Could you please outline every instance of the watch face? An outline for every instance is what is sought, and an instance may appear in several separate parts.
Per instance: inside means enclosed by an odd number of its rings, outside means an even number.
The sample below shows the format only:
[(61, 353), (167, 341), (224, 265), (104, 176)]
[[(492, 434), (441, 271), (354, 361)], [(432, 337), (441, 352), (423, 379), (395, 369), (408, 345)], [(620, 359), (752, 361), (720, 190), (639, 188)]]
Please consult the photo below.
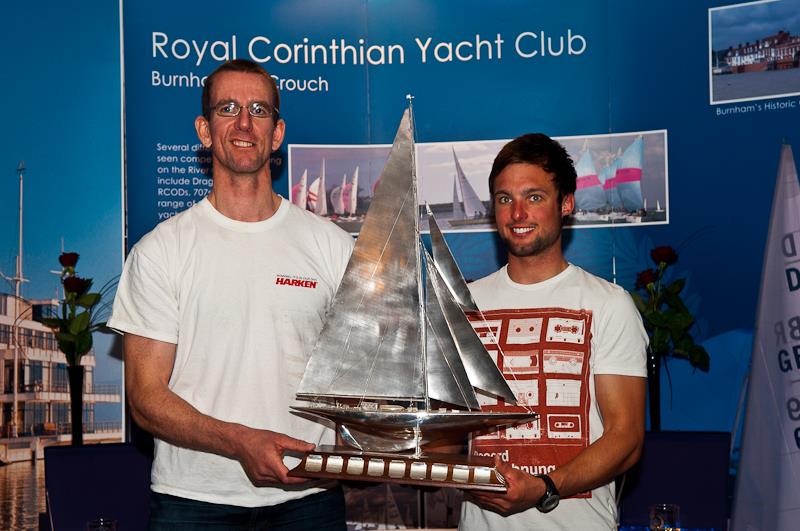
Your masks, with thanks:
[(553, 494), (543, 499), (540, 503), (539, 508), (541, 512), (548, 512), (554, 509), (559, 503), (560, 499), (558, 495)]

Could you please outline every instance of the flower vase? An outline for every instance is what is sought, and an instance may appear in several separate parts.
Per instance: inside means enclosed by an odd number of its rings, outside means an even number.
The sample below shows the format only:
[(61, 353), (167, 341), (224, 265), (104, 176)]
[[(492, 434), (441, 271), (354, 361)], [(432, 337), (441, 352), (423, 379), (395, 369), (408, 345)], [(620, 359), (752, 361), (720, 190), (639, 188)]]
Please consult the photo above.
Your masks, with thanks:
[(656, 432), (661, 430), (660, 401), (660, 376), (661, 354), (648, 349), (647, 354), (648, 397), (650, 424), (650, 431)]
[(83, 446), (83, 395), (85, 368), (80, 365), (71, 365), (67, 367), (69, 381), (70, 395), (70, 399), (72, 446)]

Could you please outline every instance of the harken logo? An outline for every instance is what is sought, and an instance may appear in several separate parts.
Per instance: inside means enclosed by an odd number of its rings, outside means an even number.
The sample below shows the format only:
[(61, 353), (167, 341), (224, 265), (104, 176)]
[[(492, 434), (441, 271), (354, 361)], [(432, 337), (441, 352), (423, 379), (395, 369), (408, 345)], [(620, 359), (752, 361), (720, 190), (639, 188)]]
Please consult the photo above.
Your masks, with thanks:
[(276, 285), (281, 285), (316, 289), (317, 284), (317, 280), (306, 277), (300, 277), (292, 275), (279, 275), (276, 275)]

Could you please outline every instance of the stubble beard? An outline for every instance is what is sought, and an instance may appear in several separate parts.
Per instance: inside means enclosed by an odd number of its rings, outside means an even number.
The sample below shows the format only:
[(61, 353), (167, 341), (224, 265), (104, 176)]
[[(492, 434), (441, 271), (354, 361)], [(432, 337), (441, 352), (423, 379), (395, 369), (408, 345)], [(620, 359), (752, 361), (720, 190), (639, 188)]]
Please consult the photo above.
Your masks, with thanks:
[(525, 257), (538, 256), (552, 247), (559, 244), (560, 230), (557, 230), (549, 234), (537, 234), (532, 242), (524, 243), (516, 243), (507, 238), (503, 238), (509, 253), (516, 257), (523, 258)]

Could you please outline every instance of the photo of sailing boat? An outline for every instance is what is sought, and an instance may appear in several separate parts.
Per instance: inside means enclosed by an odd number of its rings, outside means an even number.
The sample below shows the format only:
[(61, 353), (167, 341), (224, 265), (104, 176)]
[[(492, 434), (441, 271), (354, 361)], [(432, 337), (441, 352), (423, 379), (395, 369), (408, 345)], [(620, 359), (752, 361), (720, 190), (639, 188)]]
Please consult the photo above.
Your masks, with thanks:
[[(467, 142), (421, 143), (417, 145), (416, 157), (420, 188), (420, 201), (427, 203), (433, 212), (443, 232), (480, 231), (495, 231), (494, 219), (491, 213), (491, 204), (487, 180), (493, 159), (505, 141), (471, 141)], [(428, 231), (427, 220), (421, 222), (421, 230)]]
[(631, 133), (558, 138), (573, 158), (578, 178), (575, 196), (575, 211), (566, 221), (566, 226), (579, 227), (651, 224), (668, 224), (667, 135), (666, 129)]
[(363, 221), (383, 167), (388, 157), (391, 145), (330, 146), (324, 145), (289, 145), (289, 199), (292, 203), (329, 219), (350, 233), (357, 234)]

